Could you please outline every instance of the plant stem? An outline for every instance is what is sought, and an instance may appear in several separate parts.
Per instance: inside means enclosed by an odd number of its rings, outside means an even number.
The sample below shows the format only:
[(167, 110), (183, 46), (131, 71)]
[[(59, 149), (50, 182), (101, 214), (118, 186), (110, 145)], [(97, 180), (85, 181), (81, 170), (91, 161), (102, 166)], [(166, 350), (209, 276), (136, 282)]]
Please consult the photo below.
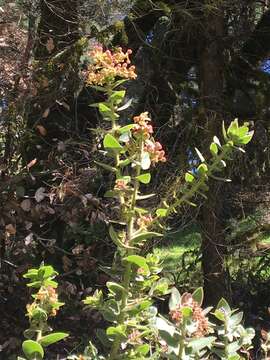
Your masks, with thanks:
[[(131, 195), (130, 206), (129, 210), (131, 214), (127, 224), (127, 245), (131, 245), (134, 231), (134, 224), (135, 218), (134, 209), (136, 205), (137, 197), (139, 189), (139, 181), (135, 178), (140, 175), (141, 170), (141, 166), (140, 166), (143, 149), (143, 142), (141, 139), (140, 146), (138, 164), (135, 171), (135, 177), (133, 191)], [(125, 290), (122, 294), (120, 309), (120, 313), (118, 323), (120, 325), (124, 323), (125, 319), (125, 309), (127, 305), (129, 293), (130, 283), (132, 271), (131, 263), (127, 262), (125, 263), (124, 273), (122, 285)], [(112, 347), (110, 355), (110, 360), (117, 359), (117, 355), (120, 347), (121, 340), (117, 338)], [(131, 249), (127, 250), (127, 255), (131, 255), (134, 251)]]
[(183, 317), (183, 322), (180, 326), (180, 334), (179, 347), (179, 351), (178, 358), (179, 360), (183, 360), (183, 358), (185, 354), (185, 340), (186, 332), (185, 328), (186, 324), (185, 325), (185, 320)]
[[(201, 176), (198, 180), (193, 182), (190, 189), (179, 199), (175, 199), (177, 200), (171, 205), (169, 207), (167, 210), (167, 215), (171, 214), (175, 209), (192, 198), (195, 193), (199, 190), (202, 184), (206, 182), (206, 176)], [(225, 147), (221, 153), (216, 157), (214, 162), (210, 165), (207, 174), (208, 178), (209, 177), (216, 171), (217, 167), (223, 159), (225, 159), (229, 152), (231, 152), (231, 148), (229, 148)]]

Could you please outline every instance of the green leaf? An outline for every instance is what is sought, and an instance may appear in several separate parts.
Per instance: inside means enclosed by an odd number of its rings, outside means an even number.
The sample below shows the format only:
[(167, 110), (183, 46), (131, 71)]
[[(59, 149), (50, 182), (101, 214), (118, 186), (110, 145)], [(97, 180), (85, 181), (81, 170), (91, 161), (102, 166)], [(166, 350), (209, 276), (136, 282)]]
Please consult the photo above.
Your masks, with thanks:
[(114, 173), (118, 170), (117, 169), (107, 164), (96, 161), (94, 161), (95, 163), (96, 164), (101, 167), (104, 168), (104, 169)]
[[(156, 326), (159, 332), (160, 337), (164, 340), (169, 347), (173, 348), (174, 352), (176, 353), (178, 352), (179, 344), (179, 336), (176, 332), (176, 331), (175, 327), (171, 325), (165, 320), (157, 316), (156, 321)], [(173, 357), (172, 359), (177, 359)]]
[(137, 196), (137, 200), (143, 200), (151, 198), (157, 195), (155, 194), (148, 194), (146, 195), (139, 195)]
[(53, 277), (59, 274), (54, 270), (55, 269), (51, 266), (41, 266), (38, 271), (38, 277), (40, 280), (50, 278), (48, 277)]
[(193, 339), (189, 341), (188, 346), (188, 347), (192, 348), (193, 352), (197, 353), (199, 352), (206, 347), (209, 348), (211, 348), (211, 346), (215, 340), (216, 338), (212, 336), (213, 337), (208, 337)]
[(29, 360), (36, 359), (43, 359), (44, 355), (44, 351), (42, 347), (38, 342), (31, 340), (25, 340), (22, 345), (22, 349), (25, 355)]
[(249, 130), (248, 126), (244, 125), (242, 127), (241, 125), (238, 129), (237, 134), (239, 137), (244, 137), (242, 136), (248, 135), (246, 134), (250, 131)]
[(111, 347), (111, 341), (109, 340), (107, 335), (105, 331), (103, 330), (105, 329), (98, 329), (97, 328), (96, 333), (98, 339), (104, 347), (109, 348)]
[(169, 301), (169, 307), (170, 311), (177, 309), (180, 305), (181, 301), (181, 296), (177, 288), (173, 287), (171, 290), (171, 295)]
[(150, 297), (151, 296), (155, 295), (158, 296), (165, 295), (169, 293), (169, 287), (170, 283), (169, 279), (165, 278), (160, 278), (158, 281), (154, 282), (154, 283), (151, 288), (149, 292)]
[(138, 303), (132, 304), (134, 305), (129, 305), (127, 311), (131, 316), (135, 316), (143, 311), (151, 309), (151, 310), (155, 307), (151, 307), (152, 303), (151, 301), (147, 300), (138, 300)]
[(106, 134), (103, 141), (103, 145), (105, 149), (112, 149), (118, 151), (122, 150), (123, 148), (115, 137), (110, 134)]
[(225, 360), (225, 359), (227, 360), (225, 350), (216, 348), (212, 348), (212, 352), (217, 355), (220, 359)]
[(47, 317), (47, 312), (43, 309), (41, 307), (37, 306), (32, 312), (32, 316), (35, 321), (47, 321), (48, 315)]
[(117, 109), (118, 112), (122, 111), (128, 108), (129, 108), (132, 103), (133, 99), (129, 99), (131, 100), (127, 101), (127, 103), (126, 103), (122, 106)]
[(222, 131), (224, 139), (227, 143), (228, 140), (227, 131), (226, 130), (224, 120), (222, 123)]
[(121, 136), (120, 134), (119, 141), (126, 143), (128, 143), (130, 140), (130, 132), (127, 132), (123, 133)]
[(34, 279), (36, 278), (38, 273), (38, 269), (29, 269), (27, 273), (22, 276), (25, 278)]
[(120, 167), (124, 167), (127, 166), (132, 162), (131, 159), (127, 158), (127, 159), (120, 161), (119, 164)]
[(89, 296), (84, 299), (83, 302), (85, 305), (89, 305), (90, 307), (97, 308), (101, 305), (103, 304), (103, 294), (101, 290), (96, 290), (92, 296)]
[(166, 217), (168, 213), (168, 209), (164, 208), (160, 208), (156, 210), (156, 215), (159, 217)]
[(24, 337), (27, 339), (32, 339), (36, 334), (36, 330), (30, 329), (26, 329), (23, 333)]
[(240, 324), (243, 318), (243, 312), (239, 312), (231, 316), (230, 317), (228, 322), (229, 324), (229, 326), (233, 326), (234, 327)]
[(138, 255), (131, 255), (123, 259), (124, 260), (131, 263), (136, 265), (140, 268), (144, 269), (145, 271), (149, 272), (149, 268), (147, 263), (146, 258), (143, 257)]
[(181, 311), (184, 318), (189, 318), (191, 317), (193, 312), (191, 307), (185, 306), (186, 307), (181, 307)]
[(127, 338), (126, 329), (127, 328), (123, 325), (119, 325), (115, 327), (108, 327), (106, 331), (106, 334), (110, 337), (108, 338), (116, 339), (114, 338), (119, 338), (123, 340)]
[(239, 341), (235, 341), (227, 345), (227, 350), (229, 354), (235, 355), (235, 354), (241, 347), (241, 343), (237, 342)]
[(221, 310), (225, 311), (225, 313), (229, 314), (231, 313), (231, 309), (227, 301), (223, 298), (219, 301), (219, 302), (217, 306), (217, 308), (218, 310), (223, 309)]
[(119, 90), (117, 91), (113, 91), (112, 95), (109, 98), (111, 101), (117, 105), (119, 105), (123, 100), (125, 96), (126, 92), (125, 90)]
[(141, 162), (141, 167), (143, 170), (147, 170), (149, 169), (151, 165), (151, 161), (150, 156), (148, 152), (144, 152), (142, 153)]
[(42, 337), (39, 341), (40, 344), (45, 347), (57, 342), (64, 339), (65, 338), (69, 336), (70, 335), (66, 333), (62, 333), (58, 332), (60, 333), (52, 333), (48, 335)]
[(143, 232), (135, 236), (131, 239), (132, 243), (135, 244), (140, 243), (140, 242), (153, 237), (163, 237), (163, 235), (159, 233), (155, 232)]
[(106, 285), (109, 290), (114, 297), (117, 301), (121, 300), (123, 293), (127, 293), (127, 290), (121, 285), (117, 283), (113, 282), (107, 282)]
[(225, 321), (225, 314), (222, 310), (216, 309), (214, 312), (214, 316), (219, 320), (223, 322)]
[(120, 313), (119, 303), (115, 300), (113, 299), (111, 299), (106, 301), (105, 305), (101, 311), (104, 318), (106, 320), (110, 322), (117, 322), (119, 317)]
[(136, 347), (136, 352), (140, 354), (141, 355), (145, 356), (149, 353), (150, 349), (150, 346), (148, 344), (144, 344), (142, 345), (138, 345), (140, 346)]
[(228, 359), (226, 360), (240, 360), (241, 359), (240, 355), (236, 354), (232, 355), (229, 355)]
[(151, 178), (151, 174), (149, 173), (144, 173), (146, 174), (142, 174), (136, 177), (136, 179), (140, 182), (144, 184), (148, 184), (150, 182)]
[(115, 245), (121, 248), (130, 249), (137, 249), (134, 247), (132, 247), (125, 244), (121, 241), (121, 239), (115, 231), (113, 227), (111, 225), (109, 228), (109, 233), (111, 238)]
[(210, 150), (212, 154), (213, 156), (214, 154), (214, 156), (218, 154), (218, 147), (216, 143), (212, 142), (210, 146)]
[(109, 234), (111, 238), (115, 245), (117, 245), (119, 247), (123, 248), (124, 246), (124, 245), (121, 240), (117, 233), (115, 231), (112, 225), (111, 227), (110, 225), (109, 230)]
[(165, 320), (163, 318), (157, 317), (156, 320), (156, 326), (159, 331), (163, 331), (167, 332), (171, 336), (173, 336), (175, 332), (175, 327), (171, 325)]
[(236, 135), (237, 135), (238, 129), (238, 119), (235, 119), (235, 120), (231, 122), (227, 130), (227, 135), (230, 137)]
[(27, 287), (39, 288), (42, 284), (42, 282), (40, 281), (35, 281), (33, 282), (32, 282), (28, 284), (27, 283)]
[(219, 138), (216, 136), (213, 137), (213, 142), (219, 147), (221, 147), (221, 144)]
[(204, 292), (202, 287), (197, 288), (192, 294), (192, 297), (194, 301), (196, 301), (199, 305), (200, 306), (202, 305), (204, 296)]
[[(98, 91), (105, 92), (107, 91), (104, 87), (100, 86), (95, 85), (97, 86), (91, 85), (91, 87)], [(92, 104), (89, 106), (93, 106), (96, 104)]]
[(100, 113), (105, 115), (106, 113), (106, 115), (112, 113), (112, 110), (104, 103), (98, 103), (98, 106)]
[(147, 210), (144, 208), (138, 207), (134, 207), (135, 212), (139, 214), (139, 215), (143, 215), (148, 214), (148, 210)]
[(195, 150), (201, 162), (205, 162), (205, 159), (200, 151), (196, 148), (195, 149)]
[(47, 279), (43, 282), (44, 286), (50, 286), (54, 288), (57, 288), (58, 287), (58, 283), (57, 282), (50, 279)]
[(106, 103), (104, 103), (100, 102), (102, 103), (98, 103), (98, 107), (99, 111), (104, 119), (105, 120), (115, 120), (119, 118), (119, 115), (112, 110)]
[(120, 238), (114, 229), (113, 226), (110, 226), (109, 229), (109, 234), (111, 238), (113, 241), (114, 242), (117, 244), (119, 243), (117, 242), (121, 242), (120, 239)]
[(185, 181), (189, 183), (193, 182), (195, 178), (191, 173), (187, 172), (185, 175)]
[(119, 134), (122, 134), (128, 132), (136, 126), (136, 124), (130, 124), (126, 125), (118, 129), (117, 131), (121, 133)]
[(124, 83), (128, 81), (127, 79), (123, 79), (116, 81), (113, 86), (113, 90), (114, 89)]
[(238, 144), (242, 144), (244, 145), (248, 144), (251, 140), (253, 136), (254, 132), (255, 131), (252, 131), (250, 132), (246, 135), (242, 137), (240, 141), (239, 140)]
[(208, 170), (208, 168), (206, 164), (200, 164), (197, 169), (199, 174), (202, 175), (207, 174)]

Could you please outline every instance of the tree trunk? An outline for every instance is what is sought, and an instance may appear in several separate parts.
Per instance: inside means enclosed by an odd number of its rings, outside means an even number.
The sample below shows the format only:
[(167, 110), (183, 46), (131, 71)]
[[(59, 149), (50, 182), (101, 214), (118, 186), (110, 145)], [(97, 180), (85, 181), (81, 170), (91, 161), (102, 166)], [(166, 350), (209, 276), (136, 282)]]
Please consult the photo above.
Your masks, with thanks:
[(41, 0), (41, 10), (40, 21), (38, 25), (36, 41), (34, 49), (33, 76), (33, 82), (34, 94), (30, 102), (27, 126), (33, 133), (32, 141), (26, 144), (25, 154), (26, 162), (34, 158), (41, 160), (47, 160), (49, 153), (58, 140), (62, 140), (67, 138), (67, 133), (70, 132), (74, 123), (74, 116), (72, 112), (72, 108), (74, 101), (74, 93), (78, 85), (78, 64), (82, 51), (82, 47), (78, 42), (79, 38), (78, 11), (78, 0), (49, 0), (47, 1)]
[[(205, 128), (206, 133), (204, 151), (208, 152), (208, 147), (214, 135), (219, 135), (223, 118), (223, 107), (224, 71), (223, 50), (224, 24), (223, 11), (221, 9), (205, 14), (205, 30), (206, 36), (201, 53), (200, 64), (200, 82), (201, 100), (206, 121)], [(215, 305), (221, 297), (229, 297), (226, 275), (224, 264), (224, 249), (225, 245), (222, 220), (222, 193), (220, 190), (220, 184), (214, 182), (210, 182), (210, 189), (207, 200), (203, 207), (202, 220), (203, 237), (202, 244), (202, 268), (204, 276), (205, 303)]]

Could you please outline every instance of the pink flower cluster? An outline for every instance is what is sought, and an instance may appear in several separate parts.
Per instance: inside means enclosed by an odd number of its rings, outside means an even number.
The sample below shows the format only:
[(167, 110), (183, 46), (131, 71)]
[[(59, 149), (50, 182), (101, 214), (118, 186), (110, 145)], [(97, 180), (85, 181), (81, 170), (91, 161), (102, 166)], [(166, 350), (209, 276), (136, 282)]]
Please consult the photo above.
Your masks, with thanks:
[(162, 146), (159, 142), (155, 142), (151, 140), (146, 140), (145, 145), (145, 151), (146, 151), (150, 154), (151, 160), (154, 163), (162, 162), (166, 162), (165, 152), (162, 147)]
[(149, 139), (152, 133), (153, 133), (153, 129), (152, 125), (149, 125), (148, 122), (151, 121), (148, 112), (144, 112), (139, 115), (140, 116), (135, 116), (133, 119), (136, 124), (136, 125), (132, 130), (134, 134), (143, 135), (144, 138)]
[(58, 296), (55, 289), (53, 287), (49, 286), (47, 287), (41, 287), (38, 292), (35, 296), (35, 300), (32, 304), (28, 304), (27, 307), (28, 316), (31, 318), (33, 317), (36, 309), (39, 308), (44, 309), (49, 316), (56, 316), (58, 308), (59, 308), (58, 303)]
[(136, 135), (141, 136), (143, 137), (145, 141), (145, 145), (144, 150), (148, 152), (150, 154), (151, 160), (154, 163), (161, 162), (165, 162), (166, 161), (165, 152), (162, 148), (162, 146), (159, 142), (155, 142), (151, 137), (153, 133), (153, 128), (151, 124), (148, 123), (151, 121), (148, 112), (144, 112), (139, 115), (140, 116), (135, 116), (133, 119), (136, 125), (135, 126), (132, 130), (133, 133), (136, 137)]
[(197, 327), (195, 333), (194, 331), (194, 336), (197, 337), (201, 337), (207, 334), (209, 330), (209, 325), (208, 320), (203, 311), (203, 310), (199, 304), (193, 299), (191, 294), (187, 293), (182, 294), (181, 303), (176, 309), (170, 311), (170, 315), (172, 320), (178, 325), (182, 322), (183, 319), (182, 308), (189, 307), (192, 309), (192, 319), (196, 324)]
[(135, 66), (130, 66), (130, 61), (129, 57), (132, 52), (130, 49), (125, 52), (124, 53), (121, 47), (117, 48), (113, 54), (110, 50), (104, 51), (102, 46), (97, 46), (90, 52), (90, 56), (93, 60), (93, 64), (90, 64), (88, 68), (87, 81), (88, 85), (98, 85), (102, 86), (109, 82), (113, 82), (117, 76), (118, 77), (128, 79), (135, 79), (137, 76), (135, 72)]
[(137, 225), (141, 228), (147, 228), (153, 221), (153, 219), (150, 213), (149, 215), (145, 215), (140, 217), (137, 221)]
[(116, 179), (115, 183), (115, 187), (113, 187), (117, 190), (126, 190), (127, 188), (127, 184), (125, 180), (121, 179)]

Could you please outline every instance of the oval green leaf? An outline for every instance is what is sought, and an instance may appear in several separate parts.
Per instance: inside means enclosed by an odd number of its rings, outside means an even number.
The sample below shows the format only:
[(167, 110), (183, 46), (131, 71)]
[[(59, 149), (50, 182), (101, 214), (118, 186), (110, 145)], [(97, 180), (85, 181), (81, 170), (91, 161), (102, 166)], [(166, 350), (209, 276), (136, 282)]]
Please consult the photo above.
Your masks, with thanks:
[(45, 347), (57, 342), (66, 338), (69, 334), (59, 332), (61, 333), (53, 333), (42, 337), (39, 342), (41, 345)]
[(144, 269), (145, 271), (149, 271), (149, 268), (146, 259), (144, 257), (137, 255), (131, 255), (123, 259), (126, 261), (136, 265), (140, 268)]
[(146, 174), (142, 174), (136, 177), (136, 179), (140, 182), (144, 184), (148, 184), (150, 182), (151, 178), (151, 174), (149, 173), (144, 173)]
[(105, 149), (112, 149), (118, 151), (122, 150), (123, 148), (115, 137), (110, 134), (106, 134), (103, 141), (103, 145)]
[(44, 351), (42, 347), (38, 342), (31, 340), (25, 340), (22, 345), (22, 349), (25, 355), (29, 360), (36, 359), (43, 359), (44, 355)]

